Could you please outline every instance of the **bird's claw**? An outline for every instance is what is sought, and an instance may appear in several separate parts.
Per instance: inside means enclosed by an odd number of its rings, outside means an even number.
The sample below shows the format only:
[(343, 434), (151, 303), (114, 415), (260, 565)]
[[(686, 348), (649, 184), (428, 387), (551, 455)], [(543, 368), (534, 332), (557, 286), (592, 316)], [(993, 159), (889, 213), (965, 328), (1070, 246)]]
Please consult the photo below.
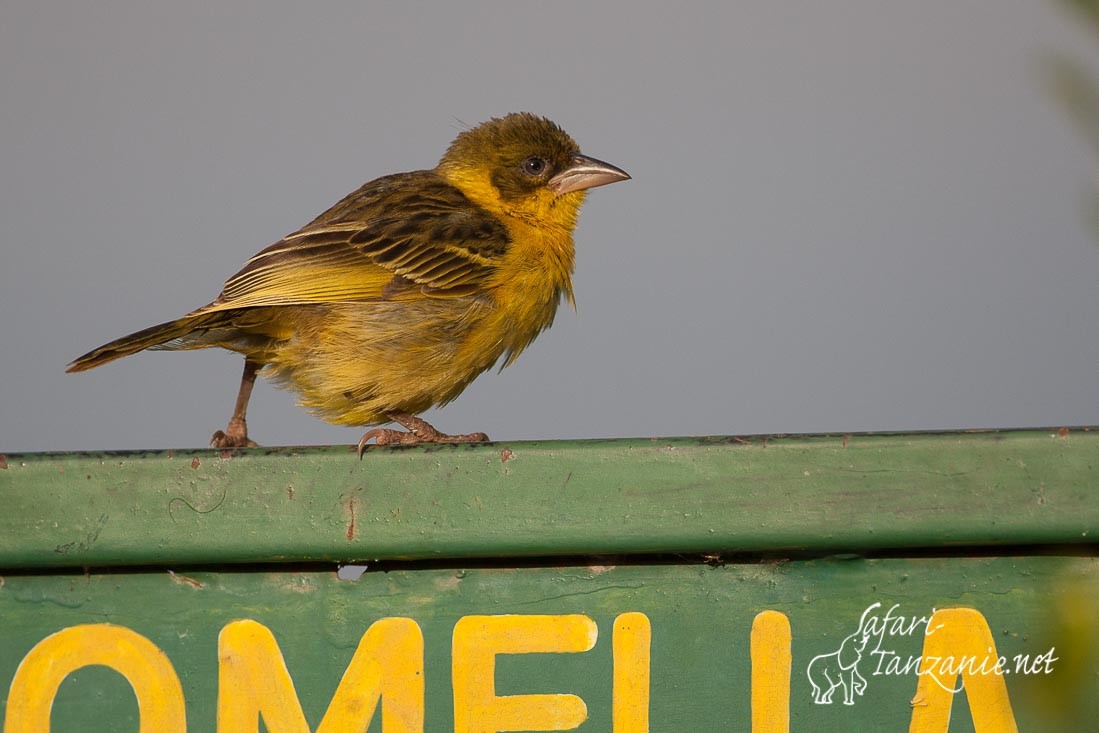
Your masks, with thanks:
[(246, 421), (242, 415), (234, 414), (224, 431), (219, 430), (214, 433), (210, 442), (210, 447), (221, 449), (248, 448), (257, 447), (257, 443), (249, 439)]
[(227, 434), (225, 431), (217, 430), (213, 435), (210, 441), (210, 447), (221, 449), (227, 449), (247, 447), (258, 447), (257, 443), (249, 439), (246, 434), (242, 435)]
[(421, 442), (421, 440), (412, 433), (391, 429), (385, 429), (377, 428), (369, 431), (362, 436), (358, 443), (357, 448), (358, 455), (361, 460), (370, 440), (374, 440), (376, 445), (381, 446), (395, 444), (412, 444)]

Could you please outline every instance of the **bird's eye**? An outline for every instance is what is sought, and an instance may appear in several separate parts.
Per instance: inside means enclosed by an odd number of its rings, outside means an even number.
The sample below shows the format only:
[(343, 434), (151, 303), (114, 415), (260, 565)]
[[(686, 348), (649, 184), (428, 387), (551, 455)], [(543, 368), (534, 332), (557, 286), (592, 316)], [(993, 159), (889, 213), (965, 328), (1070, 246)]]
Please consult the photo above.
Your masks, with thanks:
[(547, 162), (542, 158), (535, 155), (524, 160), (522, 164), (522, 169), (527, 174), (536, 177), (540, 176), (547, 170)]

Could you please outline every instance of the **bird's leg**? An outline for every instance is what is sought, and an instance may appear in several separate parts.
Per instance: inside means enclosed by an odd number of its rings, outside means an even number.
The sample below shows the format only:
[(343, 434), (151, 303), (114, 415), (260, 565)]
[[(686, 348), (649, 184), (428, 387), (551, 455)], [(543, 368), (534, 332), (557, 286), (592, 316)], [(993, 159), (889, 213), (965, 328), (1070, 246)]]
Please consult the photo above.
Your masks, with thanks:
[(358, 451), (361, 458), (367, 444), (372, 438), (378, 445), (401, 444), (486, 442), (490, 439), (485, 433), (477, 432), (468, 434), (450, 435), (439, 431), (423, 419), (407, 413), (399, 412), (389, 412), (385, 414), (391, 421), (396, 422), (407, 428), (408, 432), (390, 429), (374, 429), (367, 432), (359, 441)]
[(234, 411), (225, 431), (219, 430), (212, 435), (210, 446), (220, 448), (257, 447), (256, 443), (247, 437), (246, 410), (258, 371), (262, 364), (246, 359), (244, 369)]

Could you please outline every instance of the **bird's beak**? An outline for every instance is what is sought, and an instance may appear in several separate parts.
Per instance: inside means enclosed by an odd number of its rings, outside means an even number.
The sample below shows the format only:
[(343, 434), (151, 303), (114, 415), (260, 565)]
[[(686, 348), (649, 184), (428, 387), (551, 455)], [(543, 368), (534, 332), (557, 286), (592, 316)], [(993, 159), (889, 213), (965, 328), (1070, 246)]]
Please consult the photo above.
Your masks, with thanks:
[(632, 177), (623, 170), (615, 166), (581, 154), (577, 154), (573, 156), (571, 165), (558, 173), (548, 181), (548, 186), (555, 194), (560, 195), (570, 192), (583, 190), (608, 184), (623, 180), (627, 180)]

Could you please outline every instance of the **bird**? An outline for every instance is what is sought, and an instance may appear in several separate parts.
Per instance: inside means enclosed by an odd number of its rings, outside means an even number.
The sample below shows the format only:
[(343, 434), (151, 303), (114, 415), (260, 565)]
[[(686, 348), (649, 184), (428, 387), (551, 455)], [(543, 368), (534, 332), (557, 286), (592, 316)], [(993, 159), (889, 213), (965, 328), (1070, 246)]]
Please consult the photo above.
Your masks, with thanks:
[(368, 445), (487, 442), (485, 433), (445, 434), (417, 415), (454, 399), (479, 375), (497, 363), (508, 367), (541, 332), (550, 327), (561, 302), (573, 304), (574, 228), (588, 189), (632, 178), (621, 168), (581, 153), (575, 141), (556, 123), (522, 111), (494, 118), (458, 134), (433, 169), (387, 175), (365, 183), (306, 225), (257, 253), (228, 279), (216, 300), (175, 320), (150, 327), (102, 345), (69, 363), (66, 372), (81, 372), (143, 350), (183, 350), (218, 347), (242, 354), (245, 362), (237, 398), (226, 428), (212, 434), (211, 447), (229, 449), (257, 446), (248, 433), (246, 412), (257, 373), (298, 394), (300, 406), (332, 424), (367, 427), (395, 423), (406, 429), (376, 428), (367, 431), (357, 445), (360, 460)]

